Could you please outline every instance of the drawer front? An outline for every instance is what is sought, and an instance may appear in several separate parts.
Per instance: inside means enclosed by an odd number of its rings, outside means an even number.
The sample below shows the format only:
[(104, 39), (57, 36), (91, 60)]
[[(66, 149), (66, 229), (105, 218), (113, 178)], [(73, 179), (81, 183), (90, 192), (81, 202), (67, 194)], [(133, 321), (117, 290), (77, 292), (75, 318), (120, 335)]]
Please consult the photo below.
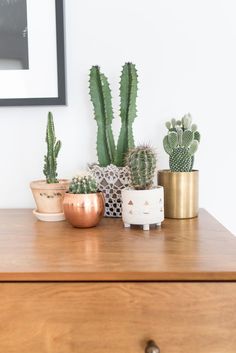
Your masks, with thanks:
[(147, 340), (154, 339), (159, 347), (161, 353), (236, 353), (236, 283), (99, 283), (1, 283), (0, 288), (0, 352), (9, 353), (83, 353), (87, 352), (98, 353), (144, 353)]

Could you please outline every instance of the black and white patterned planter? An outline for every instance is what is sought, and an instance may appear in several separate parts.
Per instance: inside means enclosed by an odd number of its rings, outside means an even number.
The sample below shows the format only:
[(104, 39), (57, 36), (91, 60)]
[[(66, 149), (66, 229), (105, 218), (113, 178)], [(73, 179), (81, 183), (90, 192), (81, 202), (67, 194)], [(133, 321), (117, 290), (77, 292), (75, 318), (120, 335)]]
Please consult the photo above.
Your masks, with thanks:
[(130, 183), (129, 171), (127, 167), (118, 167), (112, 164), (106, 167), (101, 167), (97, 164), (89, 165), (89, 170), (90, 172), (96, 180), (98, 185), (99, 191), (104, 192), (105, 202), (105, 216), (110, 217), (122, 217), (122, 209), (121, 190), (128, 187)]

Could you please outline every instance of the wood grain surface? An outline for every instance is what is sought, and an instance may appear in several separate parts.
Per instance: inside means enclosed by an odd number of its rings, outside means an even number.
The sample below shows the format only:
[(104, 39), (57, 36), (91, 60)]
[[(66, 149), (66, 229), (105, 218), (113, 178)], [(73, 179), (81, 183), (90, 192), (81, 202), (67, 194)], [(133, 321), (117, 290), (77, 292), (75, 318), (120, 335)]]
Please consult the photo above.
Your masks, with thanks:
[(154, 339), (160, 348), (161, 353), (236, 353), (236, 283), (223, 283), (135, 283), (131, 284), (107, 283), (45, 283), (20, 283), (16, 284), (10, 283), (0, 284), (0, 352), (7, 353), (83, 353), (87, 352), (100, 353), (144, 353), (145, 345), (149, 339)]
[(35, 219), (31, 210), (0, 210), (0, 281), (133, 281), (150, 281), (203, 280), (208, 281), (223, 280), (236, 280), (236, 238), (230, 234), (227, 230), (205, 211), (201, 210), (199, 218), (183, 220), (165, 220), (162, 228), (145, 231), (139, 228), (124, 229), (120, 219), (104, 219), (97, 228), (83, 229), (74, 228), (66, 222), (40, 222)]

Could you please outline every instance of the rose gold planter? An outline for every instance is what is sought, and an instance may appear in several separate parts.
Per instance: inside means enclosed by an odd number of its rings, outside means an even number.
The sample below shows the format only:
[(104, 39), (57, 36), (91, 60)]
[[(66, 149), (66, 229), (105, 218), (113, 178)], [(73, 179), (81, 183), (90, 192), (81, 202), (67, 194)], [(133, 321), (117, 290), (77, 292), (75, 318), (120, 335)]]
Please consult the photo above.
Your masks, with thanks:
[(47, 184), (45, 180), (41, 180), (31, 181), (30, 185), (35, 201), (37, 208), (37, 212), (42, 213), (63, 213), (62, 202), (65, 194), (68, 189), (69, 185), (69, 180), (61, 179), (59, 183)]
[(99, 192), (100, 193), (86, 194), (74, 194), (66, 193), (64, 199), (63, 204), (63, 208), (66, 219), (71, 224), (75, 227), (83, 228), (87, 228), (96, 226), (100, 221), (104, 215), (105, 205), (103, 193)]
[(165, 218), (174, 218), (178, 219), (193, 218), (198, 216), (198, 184), (199, 174), (197, 170), (194, 170), (190, 172), (172, 172), (169, 170), (162, 170), (158, 172), (158, 184), (164, 187), (164, 200)]

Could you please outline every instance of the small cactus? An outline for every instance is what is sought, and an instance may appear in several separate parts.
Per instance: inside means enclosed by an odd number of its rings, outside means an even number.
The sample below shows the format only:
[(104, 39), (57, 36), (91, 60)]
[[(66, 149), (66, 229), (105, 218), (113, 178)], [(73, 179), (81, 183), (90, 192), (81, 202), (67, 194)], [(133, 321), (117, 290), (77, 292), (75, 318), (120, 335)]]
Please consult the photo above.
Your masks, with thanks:
[(44, 163), (45, 161), (43, 172), (46, 177), (46, 180), (48, 184), (54, 183), (58, 183), (57, 176), (57, 159), (59, 152), (61, 148), (61, 141), (56, 141), (55, 131), (53, 119), (53, 115), (50, 111), (48, 114), (48, 119), (46, 133), (47, 153), (48, 154), (44, 156)]
[(131, 182), (132, 187), (137, 190), (144, 190), (152, 188), (153, 184), (154, 175), (156, 167), (156, 154), (154, 150), (150, 147), (146, 145), (141, 145), (129, 151), (126, 157), (126, 163), (128, 167), (130, 172)]
[(183, 117), (181, 121), (179, 120), (172, 119), (171, 122), (167, 122), (166, 126), (168, 130), (168, 134), (164, 137), (163, 144), (165, 150), (168, 155), (169, 153), (169, 162), (170, 168), (172, 172), (188, 172), (192, 171), (194, 162), (194, 155), (198, 148), (200, 141), (200, 134), (197, 130), (197, 125), (192, 123), (192, 119), (190, 114), (188, 114)]
[(73, 178), (69, 186), (69, 193), (76, 194), (88, 194), (95, 193), (98, 191), (97, 188), (96, 180), (91, 176), (89, 175), (85, 176), (77, 176)]

